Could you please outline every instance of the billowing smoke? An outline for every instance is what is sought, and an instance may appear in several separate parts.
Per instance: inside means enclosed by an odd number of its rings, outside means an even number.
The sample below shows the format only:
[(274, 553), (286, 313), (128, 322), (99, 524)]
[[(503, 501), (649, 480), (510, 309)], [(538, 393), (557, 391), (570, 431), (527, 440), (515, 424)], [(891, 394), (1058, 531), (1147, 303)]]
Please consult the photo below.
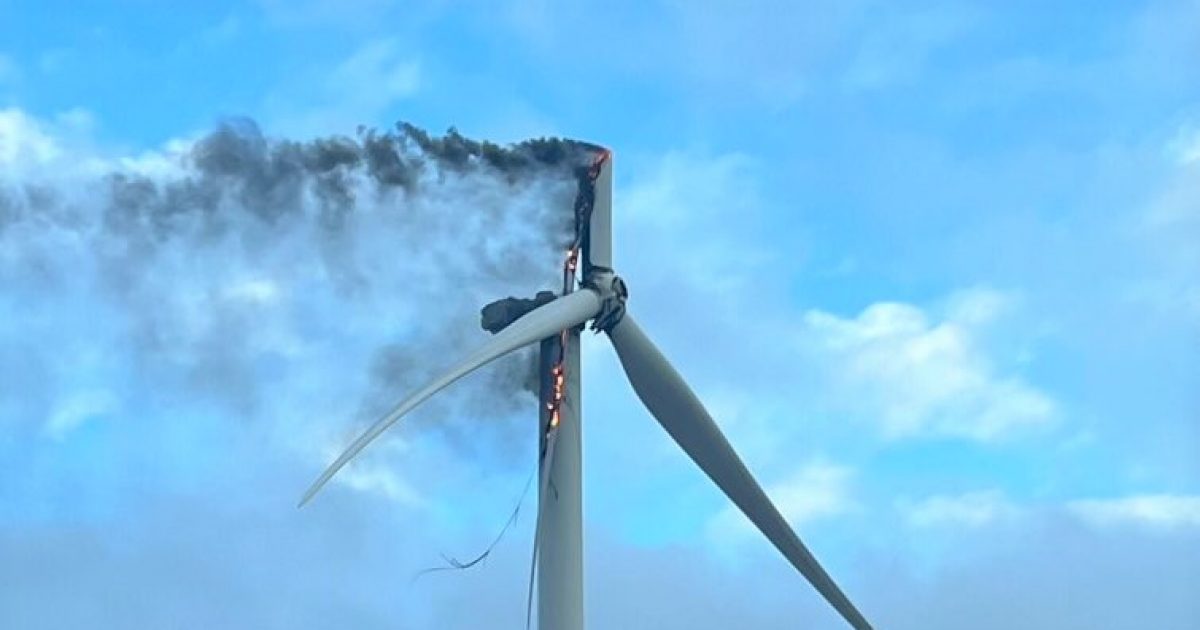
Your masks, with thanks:
[[(571, 140), (541, 139), (505, 146), (468, 139), (453, 129), (440, 138), (404, 122), (388, 132), (360, 128), (356, 134), (297, 141), (266, 137), (251, 120), (231, 120), (194, 142), (135, 160), (60, 160), (34, 173), (0, 179), (0, 430), (66, 432), (92, 421), (148, 422), (172, 411), (267, 422), (265, 432), (305, 427), (324, 444), (338, 443), (486, 337), (478, 322), (480, 306), (507, 295), (532, 296), (536, 290), (555, 286), (563, 251), (574, 233), (572, 206), (580, 170), (596, 147)], [(495, 450), (532, 437), (532, 422), (515, 424), (534, 399), (525, 390), (534, 361), (530, 351), (499, 362), (414, 418), (415, 429), (437, 426), (457, 444)]]

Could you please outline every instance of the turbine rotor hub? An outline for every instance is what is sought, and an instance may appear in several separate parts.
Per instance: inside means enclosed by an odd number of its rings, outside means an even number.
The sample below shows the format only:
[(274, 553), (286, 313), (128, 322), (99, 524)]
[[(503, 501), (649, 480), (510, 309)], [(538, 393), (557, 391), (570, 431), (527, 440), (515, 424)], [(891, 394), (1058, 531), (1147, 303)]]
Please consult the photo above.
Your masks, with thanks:
[(591, 329), (598, 333), (602, 331), (608, 332), (620, 322), (625, 313), (625, 303), (628, 297), (628, 290), (625, 282), (610, 269), (599, 267), (593, 267), (584, 279), (583, 286), (597, 292), (602, 300), (600, 312), (592, 321)]

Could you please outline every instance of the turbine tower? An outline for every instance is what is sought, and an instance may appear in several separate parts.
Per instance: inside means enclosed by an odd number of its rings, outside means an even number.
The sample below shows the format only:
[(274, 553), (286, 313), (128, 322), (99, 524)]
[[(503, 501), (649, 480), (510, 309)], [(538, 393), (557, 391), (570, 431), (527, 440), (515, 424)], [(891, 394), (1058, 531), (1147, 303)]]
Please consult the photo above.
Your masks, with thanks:
[[(596, 153), (586, 176), (581, 179), (576, 208), (576, 235), (564, 261), (562, 294), (544, 301), (499, 328), (487, 343), (413, 394), (365, 431), (318, 477), (299, 502), (303, 507), (336, 473), (384, 431), (425, 400), (467, 374), (500, 357), (531, 344), (541, 342), (542, 391), (539, 418), (539, 500), (534, 549), (538, 588), (538, 625), (543, 630), (583, 630), (580, 331), (589, 320), (594, 331), (607, 333), (634, 391), (652, 415), (678, 445), (855, 630), (868, 630), (872, 628), (805, 546), (756, 481), (694, 393), (626, 310), (627, 288), (612, 268), (612, 154), (602, 149)], [(582, 281), (575, 285), (581, 256)]]

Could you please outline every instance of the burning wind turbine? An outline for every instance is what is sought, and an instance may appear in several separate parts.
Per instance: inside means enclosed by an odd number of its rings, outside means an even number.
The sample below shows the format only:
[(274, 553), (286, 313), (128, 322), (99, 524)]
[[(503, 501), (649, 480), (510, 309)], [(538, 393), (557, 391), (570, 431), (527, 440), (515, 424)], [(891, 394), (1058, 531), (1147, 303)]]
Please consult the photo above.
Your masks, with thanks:
[[(624, 281), (613, 272), (611, 250), (611, 152), (596, 147), (593, 160), (581, 178), (575, 206), (575, 237), (565, 256), (562, 291), (557, 297), (544, 292), (534, 300), (511, 300), (494, 303), (483, 310), (484, 326), (496, 334), (489, 342), (411, 395), (354, 441), (317, 479), (299, 501), (302, 507), (343, 467), (378, 436), (429, 397), (481, 366), (533, 343), (541, 342), (542, 360), (539, 503), (533, 558), (538, 582), (538, 625), (545, 630), (580, 630), (583, 625), (579, 335), (584, 324), (590, 320), (592, 330), (608, 334), (635, 393), (668, 434), (855, 630), (870, 630), (870, 625), (808, 550), (759, 485), (691, 389), (649, 339), (626, 309), (628, 294)], [(577, 272), (582, 261), (582, 280)]]

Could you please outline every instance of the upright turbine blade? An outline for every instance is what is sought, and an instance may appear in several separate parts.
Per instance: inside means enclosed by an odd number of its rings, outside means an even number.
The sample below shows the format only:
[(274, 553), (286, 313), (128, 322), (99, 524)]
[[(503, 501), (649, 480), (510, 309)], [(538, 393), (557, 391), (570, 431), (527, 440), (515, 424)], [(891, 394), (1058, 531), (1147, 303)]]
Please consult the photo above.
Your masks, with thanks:
[(842, 616), (857, 630), (870, 630), (870, 626), (800, 540), (763, 491), (695, 395), (627, 312), (622, 319), (609, 333), (628, 378), (636, 393), (652, 414), (679, 445)]
[(613, 161), (611, 152), (605, 152), (600, 159), (598, 175), (594, 183), (594, 195), (588, 234), (588, 264), (608, 268), (612, 268), (612, 183)]
[(347, 463), (385, 430), (426, 399), (465, 375), (494, 360), (524, 346), (553, 335), (560, 331), (580, 324), (595, 316), (600, 309), (600, 298), (593, 290), (584, 289), (556, 299), (526, 314), (494, 336), (481, 348), (454, 366), (444, 374), (410, 396), (368, 429), (324, 471), (303, 496), (299, 505), (303, 506)]

